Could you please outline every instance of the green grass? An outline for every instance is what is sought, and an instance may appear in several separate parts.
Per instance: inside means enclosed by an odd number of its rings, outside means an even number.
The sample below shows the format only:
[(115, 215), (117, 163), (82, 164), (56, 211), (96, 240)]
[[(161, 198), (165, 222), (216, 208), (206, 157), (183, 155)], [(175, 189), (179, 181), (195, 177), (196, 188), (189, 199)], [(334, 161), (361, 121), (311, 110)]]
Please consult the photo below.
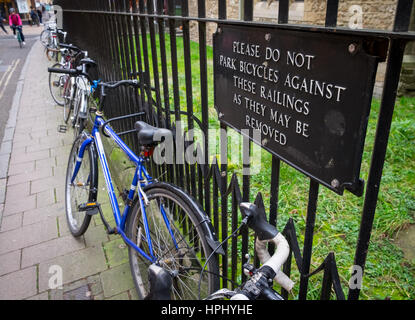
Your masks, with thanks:
[[(415, 98), (404, 98), (397, 99), (377, 207), (367, 260), (361, 295), (362, 299), (415, 299), (415, 263), (404, 259), (402, 251), (393, 243), (393, 239), (400, 230), (410, 224), (415, 223), (415, 167)], [(347, 296), (347, 286), (356, 246), (364, 197), (359, 198), (347, 192), (341, 197), (321, 185), (318, 199), (311, 270), (317, 268), (331, 251), (335, 252), (336, 261), (345, 295)], [(278, 228), (282, 230), (290, 216), (295, 220), (301, 250), (304, 236), (309, 185), (309, 179), (282, 162), (280, 176)], [(261, 151), (262, 164), (260, 173), (251, 176), (251, 200), (255, 199), (256, 193), (261, 191), (268, 206), (271, 174), (271, 155), (265, 151)], [(373, 100), (362, 163), (361, 176), (367, 182), (379, 108), (379, 101)], [(193, 109), (195, 114), (201, 119), (201, 112), (199, 47), (196, 42), (191, 42), (191, 58)], [(209, 123), (211, 128), (218, 128), (217, 114), (213, 106), (213, 50), (208, 46), (207, 51)], [(182, 110), (186, 110), (186, 92), (183, 40), (178, 36), (177, 43), (180, 102)], [(322, 273), (310, 279), (308, 299), (318, 299), (321, 289)], [(173, 111), (172, 70), (170, 56), (170, 39), (166, 36), (166, 44), (170, 106)], [(292, 276), (296, 283), (293, 293), (294, 299), (298, 292), (299, 274), (294, 266)], [(236, 173), (242, 167), (237, 164), (230, 164), (228, 182), (234, 169)], [(157, 36), (157, 47), (160, 78), (161, 74), (160, 49)], [(150, 51), (150, 74), (154, 76)], [(150, 40), (148, 35), (148, 45), (151, 49)]]

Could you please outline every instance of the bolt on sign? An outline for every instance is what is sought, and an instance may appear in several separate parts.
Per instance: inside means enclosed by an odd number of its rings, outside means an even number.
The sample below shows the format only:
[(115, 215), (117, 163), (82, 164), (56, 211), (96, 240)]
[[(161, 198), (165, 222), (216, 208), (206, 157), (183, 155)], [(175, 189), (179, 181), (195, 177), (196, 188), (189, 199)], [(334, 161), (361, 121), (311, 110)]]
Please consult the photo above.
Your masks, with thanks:
[(359, 196), (363, 191), (363, 182), (359, 177), (373, 89), (378, 62), (385, 59), (387, 49), (386, 40), (377, 37), (275, 29), (266, 27), (219, 24), (214, 37), (214, 81), (215, 105), (220, 121), (241, 133), (247, 129), (259, 130), (261, 134), (261, 141), (255, 141), (253, 133), (249, 138), (290, 165), (339, 194), (343, 194), (344, 188)]

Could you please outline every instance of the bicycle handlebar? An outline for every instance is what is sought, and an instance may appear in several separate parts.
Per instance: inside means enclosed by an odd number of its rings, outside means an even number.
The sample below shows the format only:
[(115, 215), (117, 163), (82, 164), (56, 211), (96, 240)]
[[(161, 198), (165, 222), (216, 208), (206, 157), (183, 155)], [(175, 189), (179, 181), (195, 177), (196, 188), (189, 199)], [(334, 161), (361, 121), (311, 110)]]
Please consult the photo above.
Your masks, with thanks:
[[(250, 203), (241, 203), (240, 208), (246, 224), (257, 233), (257, 237), (255, 247), (262, 266), (258, 271), (253, 266), (248, 264), (244, 265), (245, 271), (252, 277), (245, 283), (240, 291), (230, 299), (233, 300), (238, 300), (255, 299), (259, 297), (272, 300), (281, 300), (282, 298), (274, 291), (269, 287), (272, 287), (272, 281), (275, 281), (288, 291), (292, 289), (294, 282), (280, 270), (282, 266), (285, 262), (289, 254), (290, 250), (289, 244), (285, 238), (275, 227), (268, 223), (266, 219), (265, 211)], [(275, 251), (272, 256), (268, 253), (267, 246), (268, 241), (274, 243), (275, 247)]]
[(139, 81), (137, 80), (122, 80), (113, 83), (107, 82), (108, 83), (102, 82), (101, 81), (98, 85), (102, 87), (103, 87), (112, 88), (110, 89), (116, 88), (122, 85), (133, 86), (137, 86), (139, 85)]
[(64, 44), (63, 43), (59, 44), (60, 47), (72, 50), (76, 52), (80, 52), (83, 51), (79, 48), (71, 44)]
[(49, 67), (48, 70), (48, 72), (59, 73), (73, 75), (79, 75), (81, 72), (79, 70), (75, 69), (71, 69), (57, 68), (53, 68)]

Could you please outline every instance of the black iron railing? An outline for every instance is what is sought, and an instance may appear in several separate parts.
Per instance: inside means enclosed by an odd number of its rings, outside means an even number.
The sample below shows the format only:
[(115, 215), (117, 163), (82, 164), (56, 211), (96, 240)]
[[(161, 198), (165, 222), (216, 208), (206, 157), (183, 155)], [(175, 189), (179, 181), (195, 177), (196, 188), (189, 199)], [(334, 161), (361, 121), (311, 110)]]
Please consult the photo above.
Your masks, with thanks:
[[(288, 25), (288, 0), (279, 0), (278, 24), (253, 22), (253, 0), (242, 1), (244, 15), (242, 21), (228, 20), (226, 1), (218, 1), (218, 18), (206, 18), (206, 3), (202, 0), (197, 1), (197, 17), (189, 16), (188, 1), (181, 1), (181, 16), (175, 16), (175, 1), (168, 0), (166, 9), (163, 0), (56, 0), (53, 2), (63, 8), (63, 27), (69, 34), (69, 40), (85, 50), (98, 62), (99, 68), (96, 77), (111, 80), (139, 78), (142, 84), (138, 89), (119, 88), (117, 94), (108, 96), (104, 115), (111, 117), (145, 110), (149, 122), (172, 129), (179, 120), (185, 121), (189, 129), (199, 126), (205, 135), (202, 150), (208, 150), (209, 108), (209, 83), (207, 49), (207, 23), (227, 24), (245, 26), (264, 26), (280, 30), (290, 30), (313, 33), (367, 36), (381, 39), (389, 45), (385, 81), (368, 179), (365, 193), (354, 263), (364, 269), (374, 218), (404, 51), (407, 42), (415, 39), (415, 33), (408, 30), (413, 1), (401, 0), (397, 2), (395, 21), (393, 31), (367, 30), (355, 30), (337, 27), (338, 0), (327, 0), (325, 26)], [(211, 218), (220, 239), (226, 238), (232, 229), (236, 228), (239, 217), (238, 203), (251, 200), (251, 182), (248, 174), (242, 176), (242, 189), (236, 174), (230, 175), (227, 162), (213, 164), (178, 164), (152, 167), (153, 175), (176, 183), (197, 198)], [(322, 271), (321, 299), (330, 299), (333, 291), (337, 299), (345, 299), (333, 252), (329, 253), (321, 266), (314, 270), (310, 270), (319, 190), (319, 183), (310, 178), (305, 233), (301, 249), (293, 219), (289, 219), (283, 231), (291, 246), (290, 257), (284, 267), (284, 272), (290, 275), (293, 261), (300, 275), (298, 294), (299, 299), (307, 299), (309, 278)], [(244, 278), (241, 268), (253, 237), (245, 231), (240, 242), (236, 237), (224, 244), (225, 255), (220, 258), (223, 286), (229, 286), (240, 277)], [(280, 159), (274, 155), (272, 161), (269, 207), (269, 219), (272, 224), (277, 225), (280, 184)], [(191, 22), (197, 22), (198, 40), (199, 81), (194, 82), (191, 52)], [(222, 133), (220, 159), (227, 159), (227, 137)], [(194, 91), (199, 91), (201, 112), (194, 112)], [(118, 129), (125, 131), (133, 126), (132, 119), (120, 123)], [(358, 299), (360, 288), (348, 290), (348, 299)], [(179, 80), (179, 60), (184, 62), (184, 85)], [(136, 151), (139, 145), (132, 134), (127, 141)], [(258, 194), (255, 201), (260, 206), (264, 206), (262, 195)], [(253, 146), (247, 140), (244, 149), (249, 152)], [(178, 38), (183, 44), (183, 51), (178, 52)], [(180, 99), (180, 90), (185, 90), (185, 99)], [(203, 156), (206, 163), (210, 160), (207, 151)], [(228, 130), (226, 125), (219, 123), (220, 129)], [(250, 164), (244, 164), (244, 169), (249, 170)], [(182, 25), (181, 30), (176, 29), (177, 25)], [(175, 156), (183, 158), (183, 153)]]

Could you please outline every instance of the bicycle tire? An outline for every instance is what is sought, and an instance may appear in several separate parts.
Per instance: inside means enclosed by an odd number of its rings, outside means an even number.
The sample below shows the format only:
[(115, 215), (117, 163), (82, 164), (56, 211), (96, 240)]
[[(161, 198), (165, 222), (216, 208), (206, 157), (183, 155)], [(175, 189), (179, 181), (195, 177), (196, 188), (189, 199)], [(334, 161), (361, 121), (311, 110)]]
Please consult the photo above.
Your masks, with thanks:
[(43, 46), (47, 47), (48, 43), (49, 43), (50, 31), (48, 30), (43, 30), (41, 34), (40, 35), (40, 40)]
[(81, 93), (82, 95), (82, 91), (78, 91), (78, 89), (77, 88), (75, 94), (74, 92), (73, 106), (72, 111), (73, 109), (73, 118), (71, 122), (71, 127), (72, 127), (74, 131), (74, 135), (75, 135), (76, 125), (78, 121), (79, 115), (80, 105), (82, 100)]
[[(65, 105), (64, 104), (63, 91), (62, 85), (63, 86), (62, 80), (65, 75), (50, 72), (49, 75), (49, 86), (50, 92), (55, 103), (61, 106)], [(62, 66), (60, 63), (56, 63), (51, 67), (56, 68), (62, 68)], [(52, 89), (59, 88), (56, 92)]]
[[(201, 270), (212, 250), (207, 241), (207, 236), (200, 225), (207, 216), (191, 197), (173, 185), (163, 182), (158, 182), (147, 185), (144, 190), (151, 204), (145, 207), (155, 256), (159, 264), (170, 272), (179, 271), (178, 275), (173, 278), (172, 298), (186, 300), (198, 298), (198, 283)], [(135, 249), (129, 246), (129, 258), (131, 271), (139, 298), (144, 299), (149, 292), (148, 273), (149, 261), (141, 256)], [(149, 255), (149, 247), (144, 235), (145, 233), (139, 201), (136, 199), (130, 211), (127, 221), (127, 235), (136, 245)], [(206, 296), (218, 289), (219, 285), (219, 268), (217, 256), (213, 255), (209, 261), (202, 282), (201, 298)], [(158, 204), (163, 202), (173, 232), (179, 249), (174, 246), (172, 239), (160, 212)], [(180, 218), (181, 222), (174, 220)], [(162, 248), (169, 248), (168, 251)], [(182, 257), (177, 257), (178, 253)], [(189, 246), (193, 243), (194, 247)]]
[[(69, 122), (71, 112), (73, 109), (74, 102), (76, 94), (76, 86), (75, 84), (72, 90), (71, 85), (69, 82), (65, 89), (66, 91), (65, 96), (68, 97), (69, 95), (69, 98), (65, 98), (64, 109), (64, 122), (67, 123)], [(71, 81), (71, 78), (68, 78), (67, 81)]]
[[(65, 210), (68, 226), (71, 233), (74, 237), (78, 237), (84, 234), (90, 224), (91, 216), (86, 213), (86, 211), (79, 211), (72, 210), (82, 204), (96, 202), (97, 196), (98, 174), (96, 150), (93, 142), (86, 147), (80, 169), (73, 183), (71, 183), (72, 174), (78, 157), (79, 148), (88, 135), (84, 134), (79, 136), (74, 142), (69, 157), (65, 182)], [(74, 213), (77, 213), (78, 219), (74, 217)]]
[(74, 138), (75, 138), (81, 134), (84, 131), (85, 127), (85, 119), (80, 117), (78, 117), (77, 122), (77, 124), (75, 124), (74, 131)]

